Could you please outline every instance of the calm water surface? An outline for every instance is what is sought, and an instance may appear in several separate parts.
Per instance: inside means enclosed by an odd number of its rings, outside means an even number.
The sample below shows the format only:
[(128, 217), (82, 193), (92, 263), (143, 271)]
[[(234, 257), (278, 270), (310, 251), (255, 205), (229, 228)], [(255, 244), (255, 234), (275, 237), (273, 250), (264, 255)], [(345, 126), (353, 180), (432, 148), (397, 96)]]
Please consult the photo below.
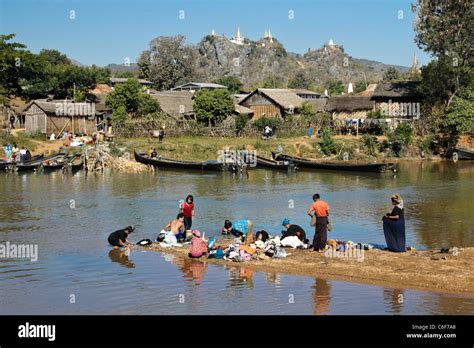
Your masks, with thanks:
[[(67, 176), (57, 173), (46, 175), (0, 175), (0, 242), (38, 244), (39, 258), (37, 262), (16, 259), (0, 260), (0, 314), (474, 314), (474, 298), (403, 289), (395, 289), (315, 278), (253, 272), (245, 268), (227, 267), (178, 258), (137, 248), (129, 254), (110, 249), (106, 241), (109, 232), (130, 224), (138, 226), (133, 239), (155, 238), (158, 231), (176, 214), (179, 201), (189, 193), (195, 195), (196, 215), (194, 225), (209, 236), (218, 234), (224, 219), (251, 218), (258, 229), (264, 229), (274, 234), (279, 232), (281, 220), (285, 217), (304, 227), (309, 226), (306, 212), (315, 191), (331, 204), (334, 229), (330, 236), (337, 239), (384, 244), (380, 216), (390, 209), (389, 198), (392, 193), (400, 193), (405, 200), (408, 244), (420, 248), (474, 246), (473, 182), (474, 166), (466, 162), (410, 162), (401, 164), (397, 175), (319, 172), (301, 172), (294, 174), (258, 170), (249, 172), (249, 176), (236, 176), (228, 173), (198, 174), (169, 171), (137, 175), (111, 173)], [(71, 295), (75, 297), (75, 303), (70, 303)], [(398, 303), (401, 294), (405, 302)]]

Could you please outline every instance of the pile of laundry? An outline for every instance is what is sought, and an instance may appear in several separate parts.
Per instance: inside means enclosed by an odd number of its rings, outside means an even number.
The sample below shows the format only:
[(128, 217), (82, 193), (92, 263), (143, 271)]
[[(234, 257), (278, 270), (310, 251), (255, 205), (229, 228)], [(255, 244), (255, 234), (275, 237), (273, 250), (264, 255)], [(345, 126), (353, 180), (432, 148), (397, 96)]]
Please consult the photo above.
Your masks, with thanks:
[(331, 239), (327, 241), (327, 245), (326, 248), (336, 248), (336, 251), (344, 252), (346, 249), (350, 249), (355, 248), (362, 250), (370, 250), (378, 247), (375, 245), (364, 243), (356, 243), (352, 241), (348, 240), (349, 241), (340, 241), (336, 239)]
[(270, 258), (284, 258), (290, 255), (283, 247), (288, 247), (306, 249), (310, 246), (300, 241), (297, 236), (286, 237), (282, 239), (278, 236), (268, 236), (265, 238), (261, 238), (248, 245), (245, 245), (240, 238), (235, 238), (229, 246), (224, 249), (219, 246), (215, 248), (210, 247), (209, 258), (214, 258), (223, 259), (228, 261), (241, 262), (245, 262), (253, 260), (264, 260)]

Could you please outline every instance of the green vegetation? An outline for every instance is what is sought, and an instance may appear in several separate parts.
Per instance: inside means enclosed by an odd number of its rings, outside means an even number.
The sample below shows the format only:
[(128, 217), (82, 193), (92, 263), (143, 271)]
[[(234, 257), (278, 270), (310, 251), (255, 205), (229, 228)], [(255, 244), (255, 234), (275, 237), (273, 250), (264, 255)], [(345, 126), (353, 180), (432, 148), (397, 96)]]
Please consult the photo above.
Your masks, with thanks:
[(212, 90), (198, 90), (195, 95), (194, 106), (193, 106), (197, 119), (201, 121), (207, 121), (209, 127), (222, 121), (228, 116), (232, 114), (234, 110), (234, 104), (228, 90), (222, 89), (216, 89)]
[(339, 95), (344, 92), (345, 88), (344, 84), (342, 81), (338, 80), (336, 81), (329, 81), (327, 88), (329, 95)]
[(279, 128), (282, 123), (282, 119), (275, 117), (266, 117), (264, 116), (259, 118), (252, 123), (252, 126), (261, 132), (265, 129), (266, 126), (269, 126), (275, 133), (275, 130)]
[(230, 94), (239, 93), (243, 86), (243, 84), (239, 79), (238, 77), (234, 76), (224, 76), (215, 80), (214, 79), (214, 83), (220, 84), (227, 87), (228, 90)]
[(321, 140), (318, 143), (319, 146), (322, 152), (326, 155), (328, 155), (335, 154), (337, 149), (335, 142), (334, 142), (331, 130), (329, 128), (325, 128), (322, 132), (321, 136)]
[(362, 137), (362, 141), (367, 153), (368, 154), (373, 156), (374, 155), (375, 155), (377, 144), (377, 140), (376, 136), (371, 135), (367, 134), (364, 134)]
[(160, 110), (158, 102), (145, 92), (143, 88), (135, 78), (130, 78), (124, 83), (118, 84), (111, 93), (107, 96), (106, 103), (113, 111), (113, 121), (122, 126), (129, 117), (129, 115), (133, 117), (141, 117), (158, 113)]
[(155, 84), (156, 89), (165, 90), (172, 88), (181, 83), (188, 82), (185, 81), (192, 77), (195, 71), (194, 62), (196, 57), (196, 53), (193, 48), (185, 43), (185, 37), (181, 35), (176, 36), (161, 36), (154, 39), (150, 42), (150, 48), (142, 53), (137, 63), (143, 76)]
[(108, 81), (110, 72), (106, 69), (95, 66), (88, 67), (76, 66), (63, 54), (56, 50), (42, 50), (39, 54), (35, 54), (26, 49), (25, 45), (13, 41), (16, 34), (0, 35), (0, 101), (8, 104), (8, 96), (13, 95), (27, 99), (42, 98), (52, 93), (57, 99), (74, 96), (74, 92), (79, 93), (85, 93), (94, 83), (104, 83)]

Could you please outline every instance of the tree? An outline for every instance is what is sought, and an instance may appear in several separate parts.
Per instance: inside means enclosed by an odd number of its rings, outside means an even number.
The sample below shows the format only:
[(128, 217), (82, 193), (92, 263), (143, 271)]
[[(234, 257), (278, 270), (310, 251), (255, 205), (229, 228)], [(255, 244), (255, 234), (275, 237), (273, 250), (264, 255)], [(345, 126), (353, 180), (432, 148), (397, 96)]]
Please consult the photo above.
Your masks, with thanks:
[(242, 89), (243, 84), (239, 79), (238, 77), (234, 76), (223, 76), (213, 82), (227, 87), (228, 91), (232, 94), (237, 93)]
[(143, 75), (155, 84), (156, 88), (164, 90), (174, 87), (179, 83), (190, 77), (194, 74), (195, 70), (194, 64), (195, 60), (195, 53), (192, 46), (186, 45), (184, 36), (179, 35), (169, 37), (163, 36), (153, 39), (150, 43), (150, 48), (142, 53), (138, 61), (138, 65)]
[(307, 101), (304, 101), (300, 109), (300, 116), (302, 121), (306, 123), (311, 123), (315, 121), (317, 114), (317, 113), (314, 106), (311, 102)]
[(285, 86), (285, 79), (279, 75), (271, 74), (265, 77), (262, 83), (262, 88), (281, 88)]
[(364, 81), (359, 81), (357, 82), (356, 83), (354, 89), (354, 93), (359, 93), (366, 90), (366, 86), (367, 87)]
[(305, 89), (309, 89), (311, 85), (312, 81), (306, 73), (302, 71), (298, 71), (288, 83), (288, 88), (293, 88), (297, 89), (300, 88)]
[(471, 0), (434, 0), (426, 1), (418, 0), (417, 9), (417, 20), (415, 24), (416, 35), (415, 40), (418, 46), (438, 58), (438, 61), (451, 66), (454, 77), (454, 84), (449, 86), (449, 96), (447, 100), (447, 107), (451, 103), (455, 95), (457, 95), (463, 86), (463, 76), (471, 72), (473, 64), (472, 46), (473, 32), (472, 19), (474, 16), (474, 12)]
[(328, 82), (328, 91), (329, 95), (339, 95), (344, 92), (345, 89), (344, 84), (342, 81), (338, 80), (337, 81), (333, 80)]
[(400, 72), (396, 69), (393, 67), (389, 67), (385, 72), (383, 76), (383, 81), (386, 82), (390, 82), (398, 80), (400, 80), (401, 76)]
[(120, 108), (119, 114), (122, 115), (122, 108), (129, 114), (138, 117), (157, 112), (160, 110), (158, 102), (145, 92), (137, 79), (131, 78), (123, 83), (117, 84), (112, 92), (107, 96), (106, 103), (114, 112)]
[(120, 125), (118, 126), (124, 125), (128, 117), (128, 115), (127, 111), (123, 105), (119, 106), (112, 112), (112, 119), (115, 125)]
[(38, 55), (38, 58), (42, 59), (46, 62), (53, 65), (70, 65), (71, 63), (70, 59), (64, 54), (63, 54), (57, 50), (51, 49), (42, 49)]
[(235, 107), (228, 90), (224, 89), (203, 90), (196, 91), (193, 109), (198, 120), (207, 121), (210, 128), (212, 123), (216, 124), (232, 113), (235, 109)]

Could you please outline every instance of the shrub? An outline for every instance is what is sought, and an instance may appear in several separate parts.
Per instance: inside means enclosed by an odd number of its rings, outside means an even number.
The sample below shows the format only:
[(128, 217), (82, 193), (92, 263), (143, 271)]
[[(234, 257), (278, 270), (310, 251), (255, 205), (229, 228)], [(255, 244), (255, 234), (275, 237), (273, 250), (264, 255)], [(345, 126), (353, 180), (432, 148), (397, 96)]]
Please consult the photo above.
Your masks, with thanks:
[(282, 123), (282, 119), (281, 118), (273, 117), (266, 117), (264, 116), (259, 118), (253, 122), (253, 127), (260, 131), (263, 131), (266, 126), (268, 126), (272, 128), (272, 129), (274, 133), (277, 128), (279, 128)]
[(328, 155), (336, 153), (337, 148), (335, 143), (333, 139), (331, 130), (329, 128), (325, 128), (322, 132), (321, 135), (321, 139), (318, 143), (321, 150), (325, 155)]
[(249, 115), (245, 114), (240, 114), (236, 117), (235, 122), (235, 127), (237, 135), (240, 135), (242, 131), (246, 126), (248, 123), (250, 119)]
[(377, 139), (375, 136), (367, 134), (364, 134), (362, 137), (362, 141), (367, 153), (370, 155), (374, 155), (375, 153), (376, 148), (377, 144)]
[(397, 127), (394, 132), (395, 135), (398, 141), (399, 141), (404, 145), (408, 145), (412, 143), (412, 139), (413, 133), (412, 127), (407, 123), (402, 123), (397, 126)]

